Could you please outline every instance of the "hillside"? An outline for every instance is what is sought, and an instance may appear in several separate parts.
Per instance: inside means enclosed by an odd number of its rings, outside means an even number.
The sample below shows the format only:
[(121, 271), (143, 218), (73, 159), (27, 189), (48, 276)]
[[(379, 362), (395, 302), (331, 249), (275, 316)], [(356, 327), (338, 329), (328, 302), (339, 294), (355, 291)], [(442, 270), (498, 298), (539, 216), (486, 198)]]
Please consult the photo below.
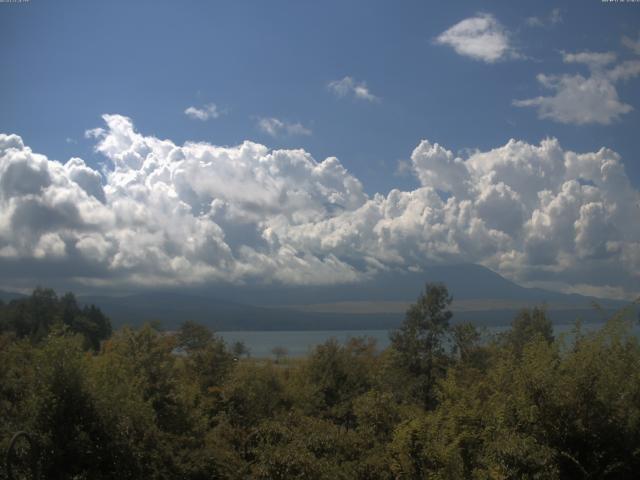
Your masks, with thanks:
[[(600, 321), (615, 310), (625, 306), (626, 302), (553, 292), (522, 287), (483, 267), (472, 265), (437, 266), (420, 273), (386, 273), (364, 283), (346, 285), (294, 287), (254, 285), (238, 287), (225, 285), (206, 290), (196, 290), (189, 292), (147, 292), (124, 297), (84, 296), (81, 301), (98, 304), (113, 320), (116, 325), (126, 323), (137, 324), (145, 320), (159, 320), (168, 328), (173, 328), (185, 320), (193, 320), (204, 323), (218, 330), (322, 330), (395, 328), (402, 320), (407, 307), (418, 297), (426, 282), (444, 282), (454, 298), (453, 308), (455, 321), (470, 321), (482, 325), (495, 325), (508, 324), (518, 310), (536, 305), (546, 304), (553, 321), (557, 323), (574, 322), (578, 317), (587, 322)], [(603, 306), (603, 313), (593, 308), (594, 301)]]
[[(123, 296), (93, 295), (78, 296), (81, 303), (98, 305), (112, 320), (115, 327), (124, 324), (139, 325), (147, 321), (160, 321), (165, 328), (174, 329), (187, 319), (200, 322), (218, 330), (330, 330), (389, 329), (397, 327), (404, 317), (405, 310), (418, 297), (426, 282), (441, 282), (446, 284), (453, 297), (454, 321), (471, 321), (479, 325), (502, 325), (510, 323), (516, 312), (524, 308), (545, 304), (554, 323), (570, 323), (578, 318), (586, 322), (599, 322), (616, 310), (625, 306), (626, 302), (521, 287), (486, 268), (474, 265), (434, 266), (425, 272), (389, 272), (359, 284), (296, 287), (269, 285), (217, 286), (207, 290), (195, 289), (176, 291), (146, 291)], [(24, 296), (18, 293), (0, 291), (0, 299), (7, 301)], [(594, 302), (602, 307), (602, 311), (594, 309)]]

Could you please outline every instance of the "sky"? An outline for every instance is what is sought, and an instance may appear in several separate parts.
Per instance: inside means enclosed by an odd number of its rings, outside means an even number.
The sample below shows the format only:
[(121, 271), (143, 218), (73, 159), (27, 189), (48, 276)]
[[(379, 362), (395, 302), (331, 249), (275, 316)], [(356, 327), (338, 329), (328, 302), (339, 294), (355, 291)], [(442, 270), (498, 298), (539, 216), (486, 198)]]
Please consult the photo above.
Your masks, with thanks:
[(640, 3), (593, 0), (561, 2), (297, 1), (109, 1), (30, 1), (0, 4), (0, 288), (29, 288), (36, 284), (105, 290), (203, 286), (221, 283), (329, 284), (360, 281), (387, 270), (420, 270), (434, 264), (474, 263), (483, 265), (520, 284), (615, 298), (640, 296)]

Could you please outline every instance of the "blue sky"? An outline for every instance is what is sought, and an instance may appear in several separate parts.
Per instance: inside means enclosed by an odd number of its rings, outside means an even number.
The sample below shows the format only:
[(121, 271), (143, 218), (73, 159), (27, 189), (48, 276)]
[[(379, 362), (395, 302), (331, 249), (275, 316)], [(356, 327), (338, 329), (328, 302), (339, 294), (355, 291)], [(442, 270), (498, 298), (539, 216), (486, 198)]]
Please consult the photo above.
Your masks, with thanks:
[[(113, 160), (113, 153), (96, 147), (101, 135), (85, 136), (87, 130), (104, 126), (103, 113), (129, 117), (140, 134), (173, 142), (198, 141), (221, 146), (235, 146), (248, 139), (271, 148), (303, 149), (319, 162), (333, 155), (360, 183), (367, 198), (399, 188), (403, 192), (430, 185), (442, 194), (447, 189), (420, 174), (411, 153), (424, 138), (466, 159), (475, 151), (485, 152), (504, 146), (512, 138), (534, 146), (547, 137), (557, 138), (563, 151), (596, 152), (604, 146), (618, 152), (635, 195), (640, 185), (640, 77), (636, 63), (640, 57), (640, 4), (587, 1), (555, 2), (295, 1), (166, 2), (162, 1), (58, 2), (33, 0), (18, 4), (0, 4), (0, 57), (3, 63), (0, 81), (0, 132), (18, 134), (31, 149), (63, 163), (72, 157), (81, 157), (90, 169)], [(524, 273), (505, 261), (478, 257), (478, 261), (524, 284), (548, 283), (571, 290), (583, 272), (557, 279), (534, 264)], [(585, 87), (594, 78), (596, 91), (616, 98), (595, 98), (593, 110), (584, 106), (593, 99), (586, 94), (574, 106), (553, 97), (558, 92), (572, 96), (571, 88)], [(469, 27), (476, 20), (494, 43), (488, 53), (469, 54)], [(635, 292), (633, 274), (616, 283), (612, 272), (602, 287)], [(634, 232), (626, 234), (624, 242), (637, 243)], [(338, 259), (354, 265), (348, 252)], [(620, 239), (607, 239), (609, 252)], [(513, 250), (530, 256), (528, 246)], [(201, 117), (184, 114), (189, 107)], [(463, 255), (460, 260), (473, 260), (477, 257)]]
[[(446, 5), (436, 2), (344, 1), (162, 2), (91, 2), (81, 1), (47, 2), (34, 0), (27, 4), (3, 5), (0, 11), (0, 49), (4, 63), (0, 86), (0, 131), (20, 133), (30, 146), (60, 160), (75, 156), (91, 159), (92, 142), (83, 139), (83, 131), (100, 125), (101, 113), (118, 113), (132, 117), (141, 130), (180, 142), (191, 138), (229, 146), (250, 138), (274, 147), (304, 147), (318, 159), (335, 155), (362, 180), (369, 192), (385, 192), (411, 179), (393, 177), (399, 159), (407, 159), (420, 138), (428, 138), (456, 151), (466, 148), (488, 149), (514, 138), (537, 142), (546, 136), (557, 137), (566, 148), (588, 152), (605, 145), (619, 152), (635, 185), (640, 185), (640, 145), (635, 134), (640, 123), (640, 83), (637, 78), (617, 87), (621, 99), (636, 108), (610, 125), (567, 125), (537, 118), (534, 111), (513, 107), (512, 100), (537, 96), (542, 92), (534, 77), (539, 73), (569, 73), (586, 70), (562, 63), (561, 51), (614, 51), (625, 57), (631, 54), (620, 42), (624, 35), (637, 39), (640, 28), (640, 6), (632, 4), (604, 4), (597, 0), (575, 2), (451, 2)], [(512, 33), (514, 45), (529, 58), (488, 64), (458, 55), (450, 48), (434, 44), (434, 39), (453, 24), (482, 12), (491, 13)], [(325, 88), (328, 82), (348, 76), (365, 83), (382, 101), (375, 103), (336, 98)], [(307, 126), (314, 134), (273, 139), (256, 128), (257, 117), (274, 117)], [(184, 108), (212, 103), (228, 112), (212, 122), (195, 122), (183, 115)], [(546, 17), (557, 7), (563, 20), (558, 24), (534, 28), (527, 26), (527, 17)]]

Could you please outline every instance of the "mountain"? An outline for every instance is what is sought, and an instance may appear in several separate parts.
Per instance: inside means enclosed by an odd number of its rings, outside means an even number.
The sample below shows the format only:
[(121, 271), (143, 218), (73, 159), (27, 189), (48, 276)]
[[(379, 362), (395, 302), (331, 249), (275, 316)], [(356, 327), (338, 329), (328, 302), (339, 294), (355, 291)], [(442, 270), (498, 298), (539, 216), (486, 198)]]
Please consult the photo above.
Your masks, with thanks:
[(371, 279), (358, 283), (323, 286), (308, 286), (282, 287), (266, 285), (244, 286), (240, 288), (226, 285), (212, 288), (204, 294), (239, 302), (257, 305), (283, 305), (328, 303), (354, 301), (414, 301), (424, 289), (425, 282), (443, 282), (456, 300), (467, 300), (500, 299), (543, 303), (560, 302), (589, 307), (593, 300), (602, 302), (615, 308), (623, 303), (615, 300), (598, 299), (575, 294), (565, 294), (534, 288), (521, 287), (485, 267), (469, 264), (462, 265), (440, 266), (431, 267), (422, 272), (391, 271), (382, 273)]
[[(80, 302), (96, 304), (110, 317), (115, 325), (130, 324), (135, 325), (151, 320), (159, 320), (167, 329), (173, 329), (186, 320), (198, 321), (218, 330), (345, 330), (396, 328), (401, 322), (408, 305), (415, 301), (424, 288), (425, 282), (444, 282), (454, 298), (454, 321), (470, 321), (482, 325), (495, 325), (508, 324), (519, 309), (545, 304), (553, 321), (557, 323), (574, 322), (578, 317), (587, 322), (600, 321), (628, 303), (614, 300), (604, 300), (574, 294), (570, 295), (538, 289), (524, 288), (483, 267), (473, 265), (435, 266), (423, 272), (388, 272), (368, 281), (349, 285), (288, 287), (273, 285), (216, 286), (205, 290), (192, 290), (188, 293), (164, 291), (142, 293), (121, 297), (96, 296), (80, 297)], [(594, 301), (603, 308), (599, 311), (593, 307)]]
[(4, 302), (8, 302), (12, 300), (23, 298), (26, 296), (20, 293), (4, 291), (0, 290), (0, 301)]

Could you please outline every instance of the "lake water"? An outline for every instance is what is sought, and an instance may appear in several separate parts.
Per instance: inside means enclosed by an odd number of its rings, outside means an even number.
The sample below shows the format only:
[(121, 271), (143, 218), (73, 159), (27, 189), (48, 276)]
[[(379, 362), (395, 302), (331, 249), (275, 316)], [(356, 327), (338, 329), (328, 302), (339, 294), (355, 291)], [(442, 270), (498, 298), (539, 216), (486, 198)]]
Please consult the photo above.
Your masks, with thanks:
[[(290, 357), (299, 357), (307, 355), (314, 347), (333, 337), (343, 343), (352, 337), (369, 337), (375, 340), (379, 349), (385, 349), (390, 343), (388, 330), (353, 330), (341, 331), (332, 330), (328, 331), (237, 331), (217, 332), (229, 344), (242, 340), (249, 349), (252, 357), (268, 357), (273, 356), (272, 351), (275, 347), (284, 347)], [(568, 334), (574, 329), (574, 324), (558, 324), (554, 326), (555, 336), (564, 333)], [(508, 326), (496, 326), (486, 328), (486, 334), (489, 335), (502, 332), (511, 327)], [(581, 325), (584, 332), (596, 330), (603, 326), (598, 323), (590, 323)], [(640, 334), (640, 328), (636, 322), (634, 329), (636, 335)]]

